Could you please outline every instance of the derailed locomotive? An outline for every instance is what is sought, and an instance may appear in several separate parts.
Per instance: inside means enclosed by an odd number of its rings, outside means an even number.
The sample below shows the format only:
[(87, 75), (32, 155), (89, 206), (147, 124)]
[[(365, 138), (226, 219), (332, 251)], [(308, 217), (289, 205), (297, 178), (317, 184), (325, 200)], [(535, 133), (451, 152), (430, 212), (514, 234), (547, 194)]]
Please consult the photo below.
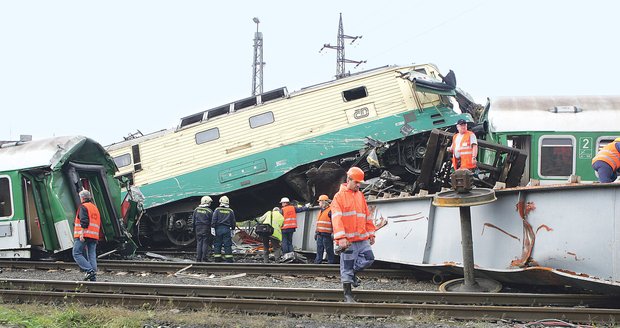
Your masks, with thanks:
[(116, 247), (125, 253), (130, 253), (136, 248), (128, 233), (121, 213), (125, 214), (125, 220), (135, 221), (128, 215), (137, 213), (139, 201), (130, 193), (121, 211), (121, 188), (118, 180), (114, 178), (116, 167), (112, 159), (97, 142), (82, 136), (58, 137), (32, 141), (0, 142), (0, 258), (28, 258), (60, 253), (73, 247), (73, 226), (76, 211), (80, 203), (78, 193), (82, 189), (90, 190), (101, 215), (101, 238), (103, 249)]
[(474, 123), (484, 108), (472, 101), (468, 95), (456, 87), (456, 80), (452, 71), (444, 77), (432, 64), (404, 66), (386, 66), (305, 88), (289, 93), (285, 87), (184, 117), (176, 128), (130, 138), (106, 147), (119, 167), (118, 176), (126, 178), (141, 189), (145, 197), (146, 214), (138, 225), (137, 234), (142, 242), (158, 243), (167, 241), (182, 246), (194, 242), (190, 214), (202, 195), (228, 195), (239, 219), (250, 219), (274, 205), (284, 196), (311, 203), (320, 194), (334, 195), (349, 166), (363, 167), (368, 177), (375, 178), (377, 193), (389, 190), (411, 194), (419, 189), (416, 181), (421, 172), (429, 134), (432, 129), (451, 129), (460, 118)]

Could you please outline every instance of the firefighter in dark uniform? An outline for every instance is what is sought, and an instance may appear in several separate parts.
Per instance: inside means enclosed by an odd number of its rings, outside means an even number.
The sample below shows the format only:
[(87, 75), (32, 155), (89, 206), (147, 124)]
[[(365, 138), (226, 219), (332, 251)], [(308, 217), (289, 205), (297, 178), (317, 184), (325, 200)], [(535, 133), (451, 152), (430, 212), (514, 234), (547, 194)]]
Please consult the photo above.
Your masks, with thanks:
[(224, 250), (223, 260), (232, 264), (233, 260), (231, 231), (235, 228), (236, 222), (234, 212), (229, 205), (229, 200), (227, 196), (223, 196), (219, 198), (220, 206), (215, 209), (212, 219), (212, 225), (215, 229), (214, 255), (213, 253), (215, 262), (222, 262), (222, 256), (221, 251), (223, 246)]
[(207, 262), (209, 253), (212, 249), (211, 220), (213, 212), (209, 207), (213, 200), (208, 196), (201, 197), (201, 203), (194, 211), (192, 216), (193, 220), (193, 225), (196, 238), (197, 247), (196, 250), (196, 262)]

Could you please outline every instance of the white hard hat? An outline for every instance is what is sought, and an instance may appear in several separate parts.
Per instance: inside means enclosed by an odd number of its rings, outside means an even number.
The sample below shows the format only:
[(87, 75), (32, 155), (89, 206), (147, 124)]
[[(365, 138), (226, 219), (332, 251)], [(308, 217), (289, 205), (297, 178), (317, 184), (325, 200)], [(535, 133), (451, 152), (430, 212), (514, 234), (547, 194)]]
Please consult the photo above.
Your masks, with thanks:
[(91, 193), (87, 190), (83, 190), (79, 192), (79, 197), (82, 199), (92, 199), (92, 197)]
[(219, 198), (219, 202), (222, 204), (230, 205), (229, 204), (229, 198), (226, 196), (222, 196)]
[(201, 199), (201, 204), (211, 204), (212, 200), (212, 198), (208, 196), (203, 196)]
[(280, 203), (290, 203), (290, 201), (287, 197), (283, 197), (282, 199), (281, 197)]

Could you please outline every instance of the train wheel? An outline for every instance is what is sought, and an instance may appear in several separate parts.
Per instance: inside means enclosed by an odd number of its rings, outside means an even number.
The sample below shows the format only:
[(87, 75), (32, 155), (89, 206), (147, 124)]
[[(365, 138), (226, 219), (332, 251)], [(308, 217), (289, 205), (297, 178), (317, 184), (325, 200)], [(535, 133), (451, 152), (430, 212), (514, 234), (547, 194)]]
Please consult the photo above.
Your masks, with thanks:
[(177, 246), (187, 246), (191, 244), (195, 241), (195, 235), (190, 220), (192, 212), (187, 212), (185, 213), (178, 213), (172, 214), (168, 216), (164, 231), (169, 241), (173, 244)]

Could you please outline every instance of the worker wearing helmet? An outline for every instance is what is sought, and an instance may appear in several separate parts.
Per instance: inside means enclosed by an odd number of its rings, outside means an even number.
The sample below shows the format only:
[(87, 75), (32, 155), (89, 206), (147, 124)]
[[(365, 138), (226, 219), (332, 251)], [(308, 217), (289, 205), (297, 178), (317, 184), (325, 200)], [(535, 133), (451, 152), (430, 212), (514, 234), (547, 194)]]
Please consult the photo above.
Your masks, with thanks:
[(231, 231), (235, 228), (236, 222), (234, 211), (230, 208), (229, 199), (227, 196), (221, 196), (219, 200), (220, 204), (213, 213), (212, 220), (212, 225), (215, 230), (214, 255), (214, 262), (222, 262), (222, 246), (224, 249), (224, 253), (223, 260), (230, 263), (233, 262)]
[(208, 196), (201, 197), (201, 203), (194, 211), (192, 215), (194, 232), (196, 237), (196, 262), (208, 261), (208, 254), (212, 249), (211, 221), (213, 212), (209, 207), (213, 200)]
[(474, 133), (467, 130), (467, 122), (463, 119), (459, 119), (456, 125), (458, 133), (453, 136), (452, 144), (448, 147), (448, 151), (452, 152), (452, 163), (455, 170), (462, 168), (473, 169), (477, 167), (477, 154), (478, 150), (477, 139)]
[(316, 253), (315, 264), (321, 264), (324, 254), (327, 253), (328, 264), (332, 264), (336, 263), (335, 260), (333, 237), (333, 232), (331, 216), (330, 200), (327, 195), (320, 195), (318, 199), (320, 210), (317, 220), (315, 235), (315, 239), (317, 243), (317, 251)]
[(600, 150), (592, 160), (592, 166), (599, 181), (600, 182), (605, 183), (614, 182), (617, 178), (617, 174), (620, 169), (620, 138), (616, 138), (616, 139), (603, 147)]
[(297, 213), (303, 212), (308, 210), (311, 204), (307, 204), (301, 207), (292, 205), (288, 197), (283, 197), (280, 201), (282, 214), (284, 218), (284, 223), (282, 227), (282, 251), (285, 253), (293, 252), (294, 250), (292, 241), (293, 239), (293, 235), (296, 230), (297, 226)]
[(342, 184), (339, 190), (334, 197), (331, 205), (334, 239), (341, 250), (340, 265), (341, 279), (343, 286), (345, 302), (354, 302), (351, 288), (359, 286), (361, 280), (357, 277), (357, 273), (370, 266), (374, 261), (374, 255), (371, 248), (375, 241), (375, 226), (371, 217), (369, 209), (363, 194), (359, 189), (361, 183), (364, 179), (364, 173), (359, 167), (352, 167), (348, 170), (346, 183)]
[(99, 238), (101, 222), (101, 218), (99, 210), (93, 202), (91, 193), (87, 190), (83, 190), (78, 193), (81, 204), (78, 208), (74, 222), (74, 243), (72, 252), (74, 259), (80, 268), (86, 272), (84, 280), (92, 281), (96, 281), (97, 263), (96, 248)]

